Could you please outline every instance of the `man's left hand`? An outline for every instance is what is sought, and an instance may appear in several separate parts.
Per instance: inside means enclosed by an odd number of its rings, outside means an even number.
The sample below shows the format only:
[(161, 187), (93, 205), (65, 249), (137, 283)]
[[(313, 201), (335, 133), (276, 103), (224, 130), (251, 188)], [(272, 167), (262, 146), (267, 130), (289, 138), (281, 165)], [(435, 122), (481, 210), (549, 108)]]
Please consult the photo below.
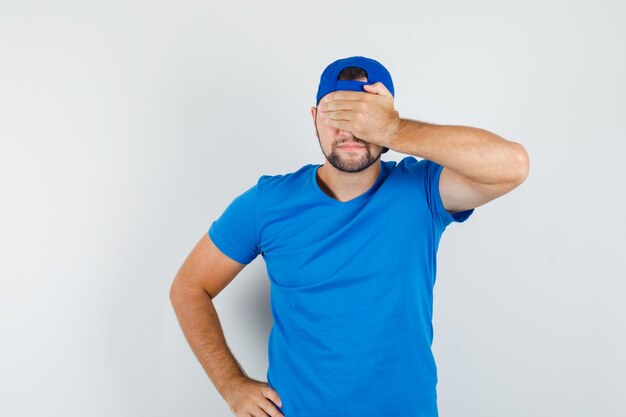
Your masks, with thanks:
[(381, 81), (373, 84), (362, 86), (366, 92), (349, 91), (345, 90), (334, 91), (323, 97), (318, 106), (319, 115), (322, 116), (322, 122), (330, 126), (350, 132), (356, 137), (370, 143), (388, 147), (390, 140), (399, 129), (400, 121), (399, 113), (394, 108), (393, 97)]

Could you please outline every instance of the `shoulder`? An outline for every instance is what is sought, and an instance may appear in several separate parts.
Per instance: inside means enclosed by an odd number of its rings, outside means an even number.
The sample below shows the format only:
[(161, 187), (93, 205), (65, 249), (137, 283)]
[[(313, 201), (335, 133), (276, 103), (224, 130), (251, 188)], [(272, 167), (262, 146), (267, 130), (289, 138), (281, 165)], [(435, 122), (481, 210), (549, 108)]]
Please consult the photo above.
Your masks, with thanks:
[(423, 179), (430, 182), (437, 179), (444, 167), (433, 161), (426, 159), (418, 159), (413, 156), (405, 156), (398, 164), (398, 168), (409, 173), (413, 176), (419, 179)]
[(425, 159), (418, 159), (414, 156), (410, 155), (402, 158), (399, 162), (391, 161), (385, 163), (389, 164), (391, 162), (393, 165), (389, 167), (394, 171), (394, 176), (403, 176), (415, 179), (428, 179), (439, 173), (437, 172), (443, 167), (432, 161)]
[(295, 171), (279, 174), (264, 174), (260, 176), (257, 182), (257, 187), (262, 189), (267, 192), (273, 190), (292, 186), (303, 181), (307, 180), (315, 166), (312, 164), (308, 164)]
[(427, 159), (418, 159), (414, 156), (410, 155), (404, 157), (398, 164), (399, 167), (405, 167), (406, 169), (417, 170), (421, 170), (426, 168), (430, 166), (436, 166), (436, 163)]

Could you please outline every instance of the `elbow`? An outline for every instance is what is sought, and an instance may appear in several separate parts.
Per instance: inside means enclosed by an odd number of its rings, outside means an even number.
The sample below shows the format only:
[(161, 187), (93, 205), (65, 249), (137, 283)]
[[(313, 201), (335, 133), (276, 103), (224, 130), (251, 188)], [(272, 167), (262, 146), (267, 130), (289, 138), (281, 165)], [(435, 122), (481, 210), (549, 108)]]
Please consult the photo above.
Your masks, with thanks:
[(185, 293), (182, 282), (177, 276), (173, 281), (170, 287), (169, 292), (169, 296), (170, 302), (174, 308), (185, 298)]
[(527, 178), (529, 174), (529, 157), (528, 153), (524, 147), (520, 143), (515, 143), (515, 154), (513, 166), (515, 167), (515, 181), (518, 185), (524, 182)]
[(169, 299), (171, 304), (175, 307), (176, 303), (176, 299), (177, 300), (179, 296), (178, 287), (176, 283), (176, 279), (174, 281), (170, 287), (169, 292)]
[(180, 306), (189, 304), (190, 300), (195, 300), (199, 298), (204, 299), (212, 300), (216, 294), (212, 295), (202, 287), (181, 278), (177, 276), (171, 285), (169, 291), (169, 297), (171, 305), (175, 310)]

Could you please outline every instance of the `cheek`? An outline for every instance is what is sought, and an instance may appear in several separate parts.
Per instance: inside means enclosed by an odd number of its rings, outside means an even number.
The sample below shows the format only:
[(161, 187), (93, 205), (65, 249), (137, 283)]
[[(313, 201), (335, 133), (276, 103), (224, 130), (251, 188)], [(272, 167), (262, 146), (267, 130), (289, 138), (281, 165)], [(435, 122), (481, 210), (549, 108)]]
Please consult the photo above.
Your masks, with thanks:
[(336, 134), (338, 131), (338, 129), (332, 126), (326, 124), (322, 122), (321, 129), (328, 134), (332, 135), (336, 135)]
[(320, 132), (324, 132), (325, 135), (336, 135), (338, 131), (338, 129), (332, 126), (325, 123), (322, 117), (318, 119), (318, 123), (317, 127)]

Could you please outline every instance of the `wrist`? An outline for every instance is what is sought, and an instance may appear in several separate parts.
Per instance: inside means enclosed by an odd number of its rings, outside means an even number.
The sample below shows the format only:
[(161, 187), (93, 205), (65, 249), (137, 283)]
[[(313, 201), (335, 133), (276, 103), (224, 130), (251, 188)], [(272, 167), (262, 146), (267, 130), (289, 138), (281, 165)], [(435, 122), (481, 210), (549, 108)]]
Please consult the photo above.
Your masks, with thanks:
[(394, 121), (390, 125), (388, 130), (388, 134), (382, 146), (386, 147), (390, 149), (394, 149), (394, 146), (398, 140), (399, 137), (404, 126), (405, 120), (399, 117), (398, 111), (396, 111), (396, 117)]
[(238, 374), (231, 377), (223, 381), (218, 390), (222, 397), (227, 400), (230, 396), (230, 392), (236, 391), (237, 387), (244, 381), (248, 379), (248, 377), (242, 373), (243, 374)]

